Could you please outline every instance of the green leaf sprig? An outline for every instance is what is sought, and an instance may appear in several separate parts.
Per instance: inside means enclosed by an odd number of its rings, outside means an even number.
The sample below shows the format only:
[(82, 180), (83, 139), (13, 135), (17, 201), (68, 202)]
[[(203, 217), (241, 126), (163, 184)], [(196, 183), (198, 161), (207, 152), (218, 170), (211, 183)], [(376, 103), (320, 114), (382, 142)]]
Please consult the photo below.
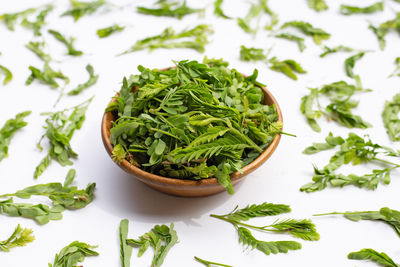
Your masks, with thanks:
[(308, 36), (311, 36), (316, 44), (320, 45), (323, 41), (329, 39), (331, 35), (323, 30), (319, 28), (313, 27), (310, 23), (302, 21), (292, 21), (284, 23), (281, 27), (281, 29), (289, 28), (290, 27), (295, 28), (299, 30), (304, 34)]
[(252, 75), (245, 78), (235, 70), (227, 69), (227, 62), (205, 58), (204, 63), (193, 61), (185, 61), (175, 62), (176, 68), (165, 70), (152, 70), (139, 66), (140, 74), (131, 76), (129, 80), (124, 79), (122, 88), (116, 100), (106, 109), (117, 116), (110, 131), (110, 139), (114, 148), (113, 153), (114, 160), (126, 160), (146, 171), (167, 177), (196, 180), (214, 177), (232, 194), (234, 192), (229, 176), (251, 162), (266, 148), (277, 134), (281, 133), (282, 124), (277, 121), (277, 114), (274, 106), (263, 105), (263, 93), (256, 82), (257, 70)]
[(308, 4), (309, 7), (319, 12), (322, 11), (327, 10), (329, 8), (325, 0), (307, 0)]
[(281, 253), (286, 253), (290, 250), (296, 250), (301, 249), (301, 244), (295, 241), (277, 241), (269, 242), (257, 240), (251, 233), (249, 229), (255, 230), (263, 232), (286, 233), (290, 234), (295, 237), (311, 241), (319, 240), (319, 235), (316, 231), (315, 226), (310, 220), (302, 219), (303, 220), (289, 219), (277, 220), (269, 225), (261, 226), (257, 226), (245, 223), (244, 222), (252, 218), (270, 216), (286, 213), (291, 211), (289, 206), (281, 204), (276, 204), (264, 202), (264, 203), (257, 205), (255, 204), (249, 205), (242, 209), (235, 208), (232, 212), (224, 215), (219, 215), (211, 214), (210, 216), (230, 223), (234, 226), (238, 233), (239, 237), (239, 242), (254, 249), (255, 248), (268, 255), (272, 253), (274, 254)]
[(46, 62), (50, 62), (51, 60), (51, 56), (42, 50), (45, 46), (45, 43), (43, 42), (36, 42), (30, 41), (25, 47), (27, 48), (39, 57), (42, 61)]
[(26, 28), (31, 29), (34, 31), (34, 35), (37, 36), (42, 36), (41, 29), (46, 24), (45, 20), (47, 16), (54, 8), (54, 6), (50, 4), (43, 7), (43, 8), (36, 17), (36, 20), (34, 21), (30, 21), (25, 17), (21, 23), (22, 26)]
[[(75, 177), (75, 170), (71, 169), (66, 176), (64, 184), (58, 183), (39, 184), (25, 188), (14, 193), (0, 195), (0, 198), (12, 197), (4, 201), (0, 201), (0, 213), (15, 217), (23, 217), (33, 219), (39, 224), (42, 225), (47, 223), (51, 220), (58, 220), (62, 219), (62, 212), (66, 209), (72, 210), (84, 208), (91, 203), (94, 198), (95, 183), (88, 184), (88, 186), (83, 190), (71, 185)], [(24, 199), (28, 199), (32, 196), (43, 196), (49, 198), (52, 202), (52, 207), (42, 204), (14, 203), (12, 196)]]
[(294, 73), (304, 74), (308, 72), (299, 64), (299, 63), (294, 60), (290, 59), (279, 61), (276, 57), (272, 57), (269, 61), (270, 65), (269, 68), (274, 71), (280, 72), (284, 74), (288, 77), (294, 80), (297, 80), (297, 75)]
[(8, 156), (8, 148), (14, 134), (20, 129), (26, 126), (27, 124), (28, 123), (24, 121), (24, 118), (31, 114), (31, 111), (27, 111), (19, 113), (14, 118), (7, 120), (3, 127), (0, 130), (0, 161), (4, 159), (4, 158)]
[(8, 239), (3, 241), (0, 241), (0, 251), (7, 252), (9, 252), (11, 248), (25, 246), (29, 243), (34, 241), (36, 239), (35, 238), (32, 233), (33, 233), (33, 229), (23, 228), (18, 224), (18, 225)]
[(60, 32), (51, 29), (47, 32), (54, 36), (55, 39), (62, 43), (66, 46), (68, 50), (67, 54), (73, 56), (80, 56), (84, 53), (83, 52), (74, 48), (73, 44), (75, 40), (75, 38), (71, 37), (69, 39), (63, 36)]
[(382, 115), (383, 122), (389, 136), (392, 141), (400, 141), (400, 120), (399, 116), (400, 108), (400, 94), (395, 94), (397, 95), (393, 96), (392, 101), (385, 101), (385, 106)]
[(199, 13), (205, 11), (202, 9), (197, 9), (191, 8), (187, 6), (186, 1), (164, 0), (160, 0), (162, 1), (157, 1), (154, 8), (149, 8), (143, 7), (141, 6), (137, 7), (137, 12), (142, 14), (149, 15), (157, 16), (174, 17), (180, 19), (182, 19), (184, 16), (189, 15), (195, 13)]
[(100, 254), (92, 249), (98, 246), (92, 246), (88, 244), (78, 241), (74, 241), (62, 249), (55, 257), (53, 264), (49, 263), (48, 266), (51, 267), (73, 267), (77, 266), (76, 264), (84, 261), (85, 257), (90, 256), (97, 256)]
[(356, 62), (364, 57), (365, 53), (366, 52), (361, 52), (345, 59), (344, 64), (345, 71), (347, 76), (351, 78), (355, 79), (356, 84), (358, 88), (362, 88), (360, 77), (359, 75), (354, 74), (353, 70)]
[(326, 46), (323, 47), (323, 53), (320, 54), (321, 59), (322, 58), (330, 54), (340, 52), (353, 52), (354, 50), (353, 48), (341, 45), (334, 47), (331, 48)]
[(88, 88), (94, 85), (97, 81), (99, 77), (99, 75), (98, 74), (94, 74), (94, 69), (92, 65), (88, 64), (86, 67), (86, 69), (89, 75), (89, 77), (88, 81), (82, 84), (80, 84), (74, 89), (69, 92), (68, 91), (68, 95), (77, 95), (79, 94)]
[[(356, 92), (364, 92), (370, 90), (364, 90), (357, 86), (351, 85), (343, 81), (337, 82), (325, 85), (321, 89), (315, 88), (310, 88), (310, 93), (302, 98), (300, 109), (305, 116), (309, 125), (314, 131), (318, 132), (322, 131), (316, 119), (322, 116), (326, 117), (329, 120), (335, 121), (348, 128), (359, 128), (364, 129), (370, 127), (372, 125), (365, 121), (359, 116), (352, 113), (352, 109), (358, 107), (358, 101), (353, 100), (352, 97)], [(322, 107), (319, 100), (321, 96), (327, 97), (330, 102), (327, 106)], [(315, 104), (317, 104), (318, 108), (314, 109)]]
[(244, 18), (237, 18), (237, 22), (239, 27), (243, 29), (247, 33), (256, 34), (259, 28), (258, 23), (261, 17), (265, 14), (269, 15), (270, 19), (269, 23), (263, 27), (268, 30), (271, 30), (279, 23), (277, 14), (270, 9), (268, 5), (268, 0), (259, 0), (251, 4), (250, 8), (247, 14)]
[(214, 11), (213, 13), (218, 17), (226, 19), (231, 19), (231, 17), (227, 16), (224, 12), (222, 8), (223, 2), (225, 0), (215, 0), (214, 3)]
[(299, 37), (295, 35), (288, 33), (281, 33), (274, 36), (274, 37), (288, 40), (297, 43), (298, 49), (299, 47), (300, 52), (302, 52), (304, 51), (306, 47), (304, 42), (304, 38)]
[(23, 11), (18, 12), (14, 13), (7, 13), (0, 15), (0, 21), (3, 21), (6, 26), (10, 31), (14, 31), (15, 30), (15, 26), (17, 22), (20, 18), (24, 19), (25, 18), (30, 14), (36, 12), (37, 8), (30, 8)]
[(3, 85), (4, 85), (8, 84), (12, 79), (13, 77), (12, 72), (6, 67), (2, 65), (0, 65), (0, 73), (4, 74), (5, 78), (4, 76)]
[(378, 40), (380, 47), (381, 50), (384, 50), (386, 43), (385, 37), (389, 32), (393, 31), (400, 32), (400, 12), (398, 12), (395, 18), (382, 23), (378, 26), (374, 26), (371, 24), (369, 25), (369, 29), (371, 29), (376, 36)]
[(340, 9), (340, 13), (344, 15), (363, 14), (370, 14), (383, 11), (384, 9), (384, 3), (385, 2), (381, 1), (365, 7), (360, 7), (347, 5), (341, 4)]
[(357, 252), (352, 252), (348, 254), (348, 259), (357, 260), (368, 260), (376, 263), (384, 267), (399, 267), (400, 265), (395, 263), (386, 253), (382, 252), (380, 253), (374, 250), (369, 248), (370, 249), (363, 249)]
[(394, 63), (396, 66), (395, 70), (392, 73), (389, 77), (389, 78), (395, 76), (396, 76), (400, 77), (400, 57), (397, 57), (394, 62)]
[(99, 38), (104, 38), (108, 37), (113, 34), (119, 32), (123, 31), (125, 28), (125, 26), (121, 26), (114, 24), (114, 25), (104, 28), (98, 29), (96, 32)]
[(130, 267), (130, 262), (132, 253), (132, 249), (133, 250), (131, 246), (127, 245), (127, 242), (126, 242), (129, 230), (129, 220), (125, 219), (122, 219), (120, 223), (119, 230), (120, 250), (120, 254), (121, 266), (124, 267)]
[(176, 33), (173, 29), (169, 27), (164, 30), (161, 34), (143, 39), (136, 42), (132, 47), (120, 54), (121, 55), (141, 50), (147, 49), (151, 51), (155, 49), (164, 48), (164, 49), (183, 48), (192, 49), (200, 53), (203, 53), (205, 49), (205, 45), (208, 44), (208, 39), (207, 35), (213, 33), (212, 26), (204, 24), (200, 24), (191, 29), (184, 30), (180, 32)]
[(29, 65), (29, 69), (31, 72), (30, 76), (26, 79), (25, 85), (29, 85), (36, 79), (42, 83), (47, 85), (51, 87), (50, 88), (54, 89), (59, 87), (59, 85), (55, 79), (60, 79), (65, 81), (65, 85), (69, 83), (69, 78), (60, 71), (54, 71), (46, 61), (43, 67), (43, 71), (35, 67)]
[(233, 267), (233, 266), (220, 263), (213, 262), (202, 259), (196, 256), (195, 255), (194, 259), (199, 262), (203, 264), (207, 267), (218, 266), (229, 267)]
[[(308, 147), (302, 152), (306, 154), (312, 154), (338, 147), (339, 149), (331, 158), (329, 163), (323, 169), (319, 169), (314, 165), (315, 174), (312, 179), (314, 181), (303, 186), (299, 190), (307, 192), (313, 192), (325, 189), (329, 184), (333, 187), (341, 187), (349, 185), (353, 185), (371, 190), (376, 189), (379, 183), (390, 184), (390, 175), (392, 171), (400, 166), (397, 164), (380, 157), (382, 155), (396, 158), (400, 157), (400, 153), (390, 148), (374, 143), (369, 139), (360, 137), (354, 133), (350, 133), (346, 139), (339, 137), (335, 137), (330, 133), (326, 139), (326, 143), (315, 143), (310, 147)], [(350, 164), (357, 165), (365, 163), (377, 163), (386, 166), (382, 169), (375, 169), (369, 174), (360, 175), (352, 174), (346, 175), (334, 173), (338, 168), (345, 164)]]
[(75, 22), (79, 20), (83, 16), (91, 14), (97, 11), (98, 9), (106, 4), (106, 0), (98, 0), (86, 2), (74, 0), (70, 0), (71, 8), (63, 13), (61, 16), (71, 16), (73, 17)]
[(257, 61), (264, 60), (266, 59), (266, 55), (264, 55), (264, 50), (260, 48), (252, 48), (254, 47), (248, 48), (242, 45), (240, 51), (240, 60), (245, 61)]
[(387, 207), (383, 207), (378, 211), (367, 211), (345, 212), (335, 212), (313, 215), (315, 216), (338, 215), (342, 215), (346, 218), (353, 221), (357, 222), (361, 220), (365, 220), (376, 221), (385, 223), (393, 228), (399, 237), (400, 239), (400, 212), (396, 210), (393, 210)]
[(174, 224), (172, 222), (169, 227), (166, 225), (157, 225), (148, 232), (141, 236), (137, 239), (127, 239), (126, 243), (130, 246), (139, 248), (138, 257), (141, 257), (147, 250), (150, 246), (154, 249), (154, 253), (153, 258), (151, 265), (153, 267), (158, 267), (162, 265), (169, 250), (178, 242), (178, 238), (177, 233), (174, 228)]
[[(42, 113), (42, 115), (47, 115), (46, 124), (44, 127), (46, 131), (37, 145), (42, 150), (40, 143), (45, 136), (49, 141), (50, 148), (47, 155), (42, 160), (36, 168), (34, 174), (34, 178), (38, 178), (45, 170), (48, 167), (52, 160), (56, 160), (62, 166), (72, 165), (73, 163), (70, 159), (79, 156), (76, 152), (71, 149), (70, 141), (75, 131), (81, 128), (85, 120), (85, 113), (92, 99), (90, 99), (69, 109), (47, 113)], [(72, 111), (67, 115), (69, 111)]]

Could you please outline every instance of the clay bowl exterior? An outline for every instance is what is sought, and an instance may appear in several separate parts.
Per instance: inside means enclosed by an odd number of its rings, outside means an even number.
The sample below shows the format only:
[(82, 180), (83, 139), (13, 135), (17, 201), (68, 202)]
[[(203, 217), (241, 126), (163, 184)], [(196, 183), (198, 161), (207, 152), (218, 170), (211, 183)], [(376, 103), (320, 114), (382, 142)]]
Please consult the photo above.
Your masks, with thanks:
[[(152, 188), (165, 193), (177, 196), (188, 197), (199, 197), (212, 195), (226, 190), (218, 183), (216, 178), (209, 178), (196, 181), (164, 177), (147, 172), (133, 165), (124, 159), (122, 162), (116, 164), (125, 171), (149, 186)], [(243, 173), (235, 172), (230, 175), (233, 186), (245, 178), (245, 176), (253, 171), (263, 164), (272, 154), (274, 152), (280, 141), (281, 135), (278, 133), (267, 148), (261, 155), (248, 165), (242, 168)], [(110, 131), (113, 121), (115, 121), (116, 117), (111, 111), (104, 114), (102, 121), (101, 130), (102, 139), (106, 150), (111, 157), (113, 147), (110, 140)], [(275, 105), (278, 116), (278, 121), (283, 122), (282, 114), (279, 105), (271, 93), (264, 87), (259, 87), (263, 90), (264, 96), (264, 104), (269, 105)]]

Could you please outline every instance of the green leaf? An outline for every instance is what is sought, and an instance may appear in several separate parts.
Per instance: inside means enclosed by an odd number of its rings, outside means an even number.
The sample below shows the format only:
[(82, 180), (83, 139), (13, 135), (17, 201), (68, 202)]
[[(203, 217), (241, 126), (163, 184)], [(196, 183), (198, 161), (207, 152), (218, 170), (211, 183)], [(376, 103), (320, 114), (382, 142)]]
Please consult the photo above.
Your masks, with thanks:
[(302, 52), (303, 52), (306, 47), (304, 43), (304, 39), (295, 35), (287, 33), (283, 33), (276, 35), (273, 37), (284, 39), (291, 41), (296, 42), (301, 53)]
[(319, 45), (320, 45), (323, 40), (326, 40), (330, 38), (330, 34), (319, 28), (317, 28), (313, 27), (310, 23), (302, 21), (292, 21), (284, 23), (281, 27), (281, 29), (292, 27), (297, 29), (304, 33), (306, 35), (313, 37), (314, 42)]
[(364, 56), (365, 52), (361, 52), (357, 54), (350, 57), (345, 60), (344, 65), (346, 73), (348, 77), (353, 78), (355, 77), (355, 75), (353, 71), (354, 65), (355, 67), (355, 62), (359, 60)]
[(34, 241), (35, 237), (32, 235), (33, 231), (32, 229), (24, 228), (23, 228), (18, 224), (14, 231), (8, 239), (3, 241), (0, 241), (0, 251), (9, 252), (11, 248), (17, 247), (26, 246), (26, 244)]
[(338, 136), (336, 137), (330, 132), (328, 136), (325, 140), (326, 140), (326, 143), (313, 143), (312, 146), (307, 147), (303, 152), (305, 154), (313, 154), (326, 150), (332, 149), (339, 145), (341, 145), (344, 143), (344, 139), (342, 137)]
[(98, 29), (96, 32), (99, 38), (104, 38), (108, 37), (113, 34), (119, 32), (123, 31), (125, 28), (124, 26), (120, 26), (115, 24), (114, 25), (104, 28)]
[(208, 267), (216, 266), (233, 267), (233, 266), (228, 265), (220, 263), (213, 262), (205, 260), (195, 256), (194, 259), (199, 262), (203, 264)]
[(142, 14), (149, 15), (157, 16), (174, 17), (180, 19), (181, 19), (185, 16), (190, 14), (203, 12), (203, 9), (197, 9), (191, 8), (186, 5), (186, 0), (181, 3), (178, 1), (159, 1), (154, 5), (157, 5), (153, 8), (149, 8), (143, 7), (141, 6), (137, 7), (137, 12)]
[(13, 76), (12, 73), (9, 69), (2, 65), (0, 65), (0, 73), (3, 73), (5, 77), (4, 76), (3, 85), (9, 84), (8, 83), (12, 80)]
[(101, 7), (106, 4), (106, 0), (99, 0), (88, 2), (83, 2), (75, 0), (70, 0), (71, 8), (63, 13), (61, 16), (72, 16), (74, 19), (74, 21), (78, 21), (79, 19), (85, 15), (87, 15), (91, 14), (95, 12)]
[(92, 65), (88, 64), (86, 67), (86, 69), (89, 75), (89, 80), (86, 82), (82, 84), (80, 84), (74, 89), (69, 92), (68, 91), (68, 95), (77, 95), (79, 94), (88, 88), (94, 85), (97, 81), (99, 77), (99, 75), (95, 75), (94, 72)]
[(231, 17), (227, 16), (224, 12), (222, 8), (223, 2), (223, 0), (215, 0), (214, 3), (214, 11), (213, 13), (218, 17), (220, 17), (226, 19), (231, 19)]
[(260, 61), (266, 59), (266, 57), (264, 54), (264, 50), (259, 48), (248, 48), (242, 45), (240, 51), (240, 59), (243, 61)]
[(129, 220), (125, 219), (122, 219), (120, 223), (119, 230), (120, 248), (120, 252), (121, 266), (124, 267), (130, 267), (130, 263), (132, 252), (132, 247), (127, 245), (127, 237), (129, 229)]
[(25, 17), (22, 22), (21, 25), (26, 28), (31, 29), (34, 31), (34, 35), (37, 36), (41, 36), (41, 28), (46, 24), (45, 20), (47, 16), (54, 8), (54, 6), (50, 4), (47, 5), (43, 7), (43, 8), (36, 17), (36, 20), (34, 21), (30, 21)]
[(320, 54), (321, 59), (329, 54), (340, 52), (353, 52), (354, 50), (355, 49), (346, 46), (340, 45), (335, 47), (330, 48), (326, 46), (323, 47), (323, 51), (324, 50), (322, 54)]
[(308, 2), (309, 7), (319, 12), (319, 11), (323, 11), (328, 9), (328, 6), (324, 0), (307, 0)]
[(62, 249), (55, 257), (53, 264), (49, 263), (49, 267), (72, 267), (76, 266), (76, 264), (84, 261), (85, 257), (90, 256), (97, 256), (100, 254), (93, 250), (97, 246), (92, 246), (88, 244), (78, 241), (74, 241)]
[(239, 27), (243, 29), (246, 33), (256, 34), (258, 30), (258, 25), (254, 27), (255, 21), (259, 21), (260, 18), (265, 14), (266, 14), (270, 17), (270, 21), (269, 22), (265, 27), (265, 29), (270, 30), (272, 30), (278, 23), (278, 18), (277, 14), (270, 9), (268, 5), (268, 0), (259, 0), (256, 2), (251, 4), (250, 8), (248, 12), (244, 18), (237, 18), (237, 22)]
[(288, 233), (296, 237), (300, 238), (304, 240), (312, 241), (316, 241), (320, 239), (320, 235), (316, 232), (315, 225), (308, 219), (296, 220), (298, 219), (286, 219), (282, 220), (278, 220), (269, 226), (275, 229), (274, 232), (284, 233)]
[(269, 60), (269, 62), (271, 65), (269, 68), (272, 70), (283, 73), (284, 74), (290, 78), (297, 81), (297, 77), (294, 72), (296, 72), (301, 74), (308, 73), (301, 66), (300, 64), (295, 61), (290, 59), (286, 60), (280, 61), (275, 57), (274, 57)]
[(380, 253), (372, 249), (362, 249), (362, 250), (348, 254), (348, 258), (350, 259), (357, 260), (368, 260), (376, 263), (382, 266), (387, 267), (398, 267), (399, 265), (397, 264), (386, 254), (384, 252)]
[(27, 111), (19, 113), (14, 118), (7, 120), (3, 127), (0, 130), (0, 161), (7, 157), (8, 157), (8, 148), (13, 137), (16, 132), (27, 125), (27, 122), (24, 121), (24, 118), (31, 114), (31, 111)]
[(391, 102), (387, 101), (385, 101), (385, 106), (382, 115), (383, 122), (389, 136), (392, 141), (400, 141), (400, 119), (398, 115), (400, 111), (400, 94), (397, 94), (393, 97)]
[(43, 51), (45, 44), (44, 42), (30, 42), (24, 46), (27, 48), (37, 55), (42, 61), (47, 62), (51, 61), (51, 56)]
[(10, 31), (14, 31), (15, 27), (15, 25), (20, 18), (25, 18), (30, 14), (36, 12), (37, 9), (35, 8), (30, 8), (19, 12), (13, 13), (7, 13), (0, 15), (0, 21), (3, 21), (6, 26)]
[(397, 13), (395, 18), (382, 23), (378, 26), (369, 25), (369, 29), (371, 29), (376, 36), (378, 40), (381, 50), (384, 50), (386, 43), (385, 38), (387, 34), (391, 31), (395, 31), (397, 32), (399, 31), (400, 23), (400, 12), (398, 13)]
[(55, 38), (66, 46), (68, 50), (67, 54), (73, 56), (80, 56), (84, 53), (83, 52), (74, 48), (73, 44), (75, 40), (75, 38), (71, 37), (69, 39), (63, 36), (60, 32), (53, 30), (49, 29), (48, 32), (49, 33), (55, 37), (53, 38)]
[(291, 210), (289, 206), (284, 204), (276, 204), (264, 202), (265, 203), (260, 204), (256, 204), (248, 205), (244, 208), (240, 209), (235, 208), (232, 212), (226, 215), (223, 215), (230, 219), (240, 221), (246, 221), (252, 218), (270, 216), (272, 216), (284, 213), (290, 212)]
[(344, 15), (363, 14), (370, 14), (382, 11), (384, 10), (384, 2), (382, 1), (383, 2), (378, 2), (371, 5), (365, 7), (361, 7), (346, 5), (342, 4), (340, 7), (340, 13)]
[(55, 71), (49, 66), (47, 62), (46, 62), (43, 67), (43, 71), (40, 70), (35, 67), (29, 65), (29, 69), (31, 72), (30, 76), (29, 76), (24, 84), (29, 85), (36, 79), (42, 83), (47, 85), (51, 87), (50, 88), (54, 89), (59, 87), (59, 85), (56, 81), (55, 78), (61, 79), (65, 81), (65, 85), (69, 83), (69, 78), (66, 76), (60, 71)]

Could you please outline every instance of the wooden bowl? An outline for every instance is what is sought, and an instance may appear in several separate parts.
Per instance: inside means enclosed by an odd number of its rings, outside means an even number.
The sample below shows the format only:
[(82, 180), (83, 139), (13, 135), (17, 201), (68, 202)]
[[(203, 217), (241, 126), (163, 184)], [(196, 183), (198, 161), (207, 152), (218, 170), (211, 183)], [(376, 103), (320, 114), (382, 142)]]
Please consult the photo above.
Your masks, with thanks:
[[(177, 196), (188, 197), (198, 197), (212, 195), (226, 190), (218, 183), (216, 178), (209, 178), (196, 181), (164, 177), (147, 172), (131, 164), (127, 160), (123, 159), (121, 163), (115, 163), (125, 171), (149, 186), (152, 188), (165, 193)], [(245, 178), (245, 176), (253, 171), (263, 164), (271, 155), (275, 150), (279, 143), (281, 137), (278, 133), (267, 148), (261, 155), (248, 165), (242, 168), (243, 173), (235, 172), (230, 175), (233, 186)], [(113, 149), (110, 139), (110, 131), (113, 121), (116, 119), (112, 112), (108, 112), (103, 115), (101, 129), (102, 139), (105, 147), (109, 155), (111, 156)], [(263, 90), (264, 96), (264, 104), (269, 105), (275, 104), (276, 109), (278, 116), (278, 121), (283, 122), (281, 110), (277, 102), (271, 93), (264, 87), (259, 87)]]

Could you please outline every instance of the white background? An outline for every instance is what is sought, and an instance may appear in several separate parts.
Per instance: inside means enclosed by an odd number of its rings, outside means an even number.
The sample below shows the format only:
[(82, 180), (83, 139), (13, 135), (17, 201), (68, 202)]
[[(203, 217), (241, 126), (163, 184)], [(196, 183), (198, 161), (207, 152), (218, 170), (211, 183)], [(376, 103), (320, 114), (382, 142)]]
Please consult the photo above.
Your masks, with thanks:
[[(341, 80), (352, 82), (344, 75), (343, 60), (352, 54), (340, 53), (320, 59), (321, 48), (306, 37), (307, 50), (300, 54), (295, 43), (269, 37), (269, 33), (260, 29), (256, 37), (243, 33), (234, 20), (216, 19), (212, 13), (212, 1), (190, 1), (189, 5), (207, 8), (205, 16), (191, 15), (181, 20), (140, 15), (135, 12), (135, 6), (145, 1), (117, 1), (108, 8), (75, 22), (69, 17), (59, 17), (68, 7), (67, 1), (55, 1), (56, 9), (50, 13), (44, 32), (51, 28), (76, 38), (75, 46), (86, 53), (81, 57), (74, 58), (65, 55), (65, 47), (46, 33), (44, 37), (51, 55), (58, 61), (51, 64), (54, 69), (60, 69), (72, 80), (65, 90), (71, 90), (74, 86), (87, 80), (86, 64), (91, 63), (100, 77), (97, 84), (81, 95), (73, 97), (65, 96), (57, 106), (53, 108), (59, 92), (36, 82), (29, 86), (24, 86), (30, 64), (42, 69), (42, 62), (23, 46), (33, 39), (33, 33), (18, 26), (13, 33), (0, 24), (0, 64), (9, 67), (15, 78), (6, 86), (0, 85), (0, 125), (20, 111), (33, 110), (27, 120), (29, 125), (16, 134), (9, 148), (9, 157), (0, 163), (0, 194), (12, 192), (37, 183), (62, 182), (68, 170), (53, 162), (48, 170), (36, 181), (32, 178), (35, 167), (46, 154), (35, 147), (43, 132), (44, 118), (40, 112), (58, 110), (78, 104), (95, 94), (82, 129), (76, 132), (72, 140), (72, 147), (80, 154), (73, 167), (77, 170), (77, 184), (81, 189), (91, 182), (97, 182), (96, 199), (84, 209), (64, 212), (64, 219), (41, 226), (28, 219), (0, 216), (0, 240), (6, 239), (17, 224), (33, 229), (36, 240), (25, 247), (13, 249), (10, 253), (0, 253), (0, 267), (46, 266), (63, 247), (75, 240), (97, 245), (100, 256), (85, 259), (84, 266), (120, 266), (119, 255), (118, 226), (121, 219), (127, 218), (131, 221), (129, 237), (135, 238), (159, 224), (174, 222), (180, 242), (170, 250), (163, 266), (202, 266), (193, 260), (193, 256), (237, 266), (376, 266), (372, 263), (351, 261), (346, 258), (349, 252), (370, 248), (388, 253), (396, 262), (400, 262), (400, 239), (388, 225), (376, 222), (352, 222), (340, 217), (312, 217), (316, 212), (376, 210), (385, 206), (399, 210), (400, 172), (393, 172), (391, 185), (381, 186), (374, 192), (350, 186), (342, 189), (329, 188), (321, 192), (307, 194), (299, 191), (300, 187), (312, 179), (312, 162), (321, 167), (327, 163), (332, 152), (304, 156), (301, 151), (313, 142), (321, 142), (330, 131), (345, 137), (350, 130), (321, 118), (322, 133), (313, 132), (298, 109), (301, 97), (308, 93), (307, 87), (316, 87)], [(206, 55), (210, 57), (222, 57), (242, 73), (251, 74), (254, 67), (259, 69), (259, 81), (266, 84), (280, 104), (284, 117), (284, 131), (297, 134), (297, 138), (283, 136), (277, 150), (267, 162), (238, 185), (233, 196), (222, 193), (214, 196), (194, 199), (174, 197), (154, 191), (127, 174), (112, 162), (104, 149), (100, 135), (100, 123), (105, 107), (120, 86), (123, 77), (137, 72), (136, 68), (139, 64), (152, 68), (163, 68), (173, 65), (172, 60), (190, 59), (201, 60)], [(394, 68), (394, 59), (399, 55), (400, 37), (395, 33), (388, 34), (386, 50), (382, 52), (373, 33), (367, 29), (369, 20), (376, 24), (393, 18), (400, 5), (392, 1), (385, 1), (385, 11), (374, 15), (343, 16), (337, 12), (341, 1), (328, 0), (329, 11), (318, 13), (308, 8), (305, 0), (270, 0), (270, 7), (279, 14), (280, 21), (301, 20), (308, 21), (332, 34), (331, 39), (323, 43), (329, 46), (344, 45), (372, 51), (356, 64), (355, 72), (361, 76), (364, 87), (374, 89), (370, 92), (354, 96), (361, 102), (355, 112), (375, 126), (366, 130), (354, 130), (358, 135), (369, 134), (374, 142), (398, 148), (398, 144), (391, 143), (383, 127), (381, 116), (385, 100), (389, 100), (399, 89), (399, 78), (387, 78)], [(302, 243), (303, 249), (285, 254), (267, 256), (256, 250), (246, 250), (240, 245), (234, 228), (228, 223), (209, 217), (211, 213), (224, 214), (236, 207), (261, 202), (288, 203), (294, 211), (279, 218), (312, 218), (321, 236), (320, 241), (312, 242), (295, 239), (285, 235), (254, 233), (260, 240), (295, 240)], [(200, 23), (213, 24), (215, 32), (204, 54), (182, 49), (172, 50), (141, 51), (115, 58), (137, 40), (160, 33), (167, 25), (179, 30)], [(300, 62), (308, 72), (295, 81), (268, 69), (265, 63), (246, 63), (239, 60), (240, 45), (267, 49), (273, 46), (272, 55), (282, 59), (292, 58)], [(0, 13), (20, 11), (47, 1), (0, 1)], [(248, 2), (235, 0), (224, 3), (225, 14), (243, 17), (248, 11)], [(114, 23), (128, 26), (125, 31), (100, 40), (95, 33), (97, 29), (109, 26)], [(151, 249), (139, 260), (134, 249), (131, 266), (150, 266)], [(347, 166), (341, 172), (365, 173), (369, 170)], [(276, 218), (262, 218), (253, 221), (260, 224), (268, 224)], [(366, 5), (375, 2), (347, 0), (347, 4)]]

